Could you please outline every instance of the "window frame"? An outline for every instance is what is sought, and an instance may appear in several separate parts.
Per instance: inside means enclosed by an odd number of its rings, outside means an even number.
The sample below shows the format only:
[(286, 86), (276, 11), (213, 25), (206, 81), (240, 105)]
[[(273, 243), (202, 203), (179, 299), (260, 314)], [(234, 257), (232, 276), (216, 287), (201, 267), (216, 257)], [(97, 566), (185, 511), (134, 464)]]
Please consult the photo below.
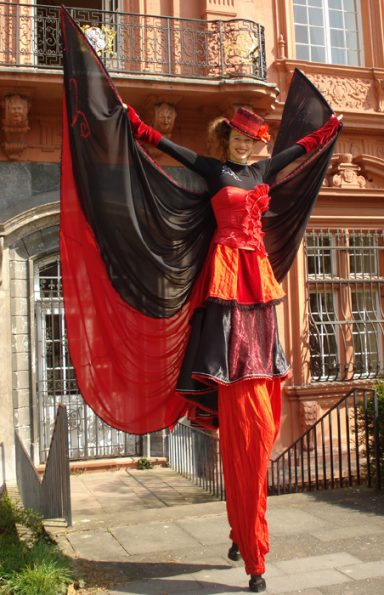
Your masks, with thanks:
[[(351, 52), (356, 52), (347, 47), (341, 48), (332, 46), (331, 37), (331, 29), (341, 30), (345, 40), (349, 30), (344, 21), (344, 29), (337, 29), (330, 26), (330, 15), (329, 0), (320, 0), (322, 13), (323, 17), (324, 46), (317, 46), (310, 42), (310, 23), (308, 18), (305, 24), (308, 35), (308, 43), (296, 42), (296, 27), (302, 23), (296, 23), (295, 10), (295, 6), (301, 6), (307, 9), (316, 7), (308, 7), (307, 2), (312, 0), (304, 0), (306, 4), (294, 4), (298, 0), (293, 0), (292, 5), (293, 48), (294, 49), (295, 59), (317, 63), (328, 64), (339, 66), (362, 67), (365, 65), (363, 25), (361, 0), (355, 0), (356, 12), (356, 30), (358, 47), (356, 51), (357, 63), (351, 63), (349, 57)], [(346, 61), (342, 62), (337, 62), (332, 59), (332, 50), (338, 50), (345, 52)], [(315, 47), (324, 47), (324, 60), (313, 58), (311, 48)], [(308, 48), (308, 58), (298, 57), (298, 46)], [(346, 11), (343, 4), (342, 14), (345, 15)]]
[[(384, 287), (384, 230), (368, 228), (358, 229), (345, 227), (341, 229), (316, 228), (308, 230), (305, 239), (306, 287), (308, 310), (308, 333), (310, 382), (338, 381), (377, 378), (384, 369), (384, 313), (383, 309)], [(320, 340), (322, 336), (323, 324), (318, 312), (311, 312), (311, 295), (317, 293), (326, 294), (331, 292), (334, 311), (326, 313), (326, 327), (334, 329), (334, 340), (336, 341), (338, 360), (333, 370), (328, 367), (334, 353), (324, 353), (324, 342)], [(310, 258), (314, 258), (317, 263), (322, 257), (314, 252), (324, 244), (321, 239), (309, 242), (309, 238), (316, 238), (316, 233), (321, 238), (330, 237), (332, 273), (325, 275), (323, 271), (311, 273)], [(360, 311), (367, 316), (358, 316), (354, 302), (359, 303), (355, 295), (368, 295), (362, 299), (362, 303), (371, 301), (372, 309)], [(356, 262), (361, 258), (361, 264), (368, 263), (367, 271), (356, 272), (350, 269), (353, 258)], [(371, 346), (373, 341), (377, 348), (376, 358), (372, 358)], [(352, 243), (351, 238), (362, 237), (361, 245)], [(312, 348), (316, 341), (319, 345), (319, 351), (314, 353)], [(320, 362), (315, 373), (316, 360)], [(357, 369), (357, 361), (362, 362)], [(328, 344), (332, 344), (332, 339), (328, 340)], [(359, 343), (360, 351), (356, 350)]]

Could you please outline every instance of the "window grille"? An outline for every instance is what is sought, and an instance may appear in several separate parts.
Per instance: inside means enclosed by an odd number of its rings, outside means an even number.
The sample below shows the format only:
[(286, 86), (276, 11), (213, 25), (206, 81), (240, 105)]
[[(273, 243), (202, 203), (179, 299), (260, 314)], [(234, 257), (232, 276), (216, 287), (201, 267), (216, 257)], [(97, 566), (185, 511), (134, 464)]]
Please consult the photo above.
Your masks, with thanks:
[(296, 58), (302, 60), (356, 66), (362, 65), (362, 46), (359, 33), (361, 29), (360, 20), (360, 0), (293, 0), (296, 49)]
[(383, 339), (384, 323), (382, 297), (384, 293), (383, 231), (374, 230), (322, 230), (310, 230), (306, 235), (307, 286), (308, 294), (310, 359), (311, 378), (312, 382), (336, 380), (350, 380), (358, 378), (375, 378), (383, 372)]
[(85, 403), (78, 388), (74, 370), (69, 354), (65, 329), (60, 263), (59, 256), (38, 262), (35, 271), (35, 309), (37, 348), (37, 388), (39, 415), (40, 462), (46, 461), (58, 403), (62, 403), (67, 406), (69, 426), (69, 455), (71, 459), (87, 459), (92, 458), (146, 455), (165, 456), (165, 432), (158, 432), (146, 437), (146, 448), (144, 453), (144, 442), (143, 437), (128, 434), (110, 427), (97, 417)]

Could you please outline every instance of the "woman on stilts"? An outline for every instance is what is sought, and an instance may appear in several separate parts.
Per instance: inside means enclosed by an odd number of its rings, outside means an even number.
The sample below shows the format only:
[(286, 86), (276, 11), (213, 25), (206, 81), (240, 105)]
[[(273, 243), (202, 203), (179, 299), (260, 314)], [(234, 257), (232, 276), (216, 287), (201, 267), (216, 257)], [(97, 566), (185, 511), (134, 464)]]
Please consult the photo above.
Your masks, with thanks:
[[(208, 412), (216, 410), (209, 402), (209, 394), (215, 386), (218, 391), (218, 410), (220, 445), (224, 472), (228, 518), (233, 542), (228, 554), (231, 559), (243, 558), (247, 575), (251, 575), (249, 585), (251, 592), (265, 591), (265, 556), (269, 549), (266, 514), (267, 484), (267, 468), (273, 445), (279, 430), (281, 407), (281, 381), (287, 377), (289, 366), (279, 342), (275, 307), (284, 297), (284, 292), (274, 276), (263, 241), (262, 217), (269, 207), (269, 182), (285, 167), (298, 158), (328, 142), (340, 127), (339, 120), (333, 115), (324, 126), (271, 159), (249, 162), (258, 141), (267, 142), (270, 137), (263, 119), (248, 109), (240, 108), (230, 120), (219, 118), (210, 126), (211, 143), (219, 145), (224, 161), (202, 156), (163, 137), (155, 130), (142, 122), (132, 107), (127, 106), (127, 112), (136, 139), (155, 146), (204, 178), (208, 186), (217, 226), (198, 287), (200, 307), (195, 309), (191, 322), (191, 335), (176, 389), (199, 408)], [(199, 402), (199, 395), (205, 398)]]

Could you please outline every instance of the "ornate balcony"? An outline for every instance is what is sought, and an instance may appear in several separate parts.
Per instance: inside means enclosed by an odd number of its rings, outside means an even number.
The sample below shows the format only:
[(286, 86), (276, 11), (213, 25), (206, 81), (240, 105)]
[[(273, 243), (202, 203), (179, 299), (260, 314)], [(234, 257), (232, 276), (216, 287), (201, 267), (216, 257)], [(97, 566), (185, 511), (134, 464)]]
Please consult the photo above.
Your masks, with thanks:
[[(238, 19), (210, 21), (128, 13), (102, 11), (94, 9), (72, 9), (70, 11), (76, 22), (80, 25), (111, 73), (137, 78), (150, 77), (212, 80), (235, 79), (254, 79), (265, 82), (266, 72), (264, 27), (250, 20)], [(61, 68), (62, 53), (60, 35), (59, 7), (0, 2), (0, 69), (9, 68), (28, 71), (57, 70)]]

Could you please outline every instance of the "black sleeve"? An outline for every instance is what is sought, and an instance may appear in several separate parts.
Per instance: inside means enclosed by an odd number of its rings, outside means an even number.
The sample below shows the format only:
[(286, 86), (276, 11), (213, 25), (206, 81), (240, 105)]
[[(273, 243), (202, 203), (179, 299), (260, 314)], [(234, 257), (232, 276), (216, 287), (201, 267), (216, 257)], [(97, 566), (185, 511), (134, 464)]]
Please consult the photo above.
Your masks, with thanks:
[(295, 144), (290, 147), (280, 152), (270, 159), (265, 170), (264, 179), (270, 179), (274, 177), (277, 173), (289, 164), (296, 159), (304, 155), (306, 151), (301, 145)]
[(188, 168), (199, 174), (206, 179), (211, 177), (214, 170), (219, 167), (220, 163), (219, 161), (213, 158), (202, 156), (195, 152), (189, 149), (179, 145), (168, 139), (163, 137), (157, 146), (157, 148), (175, 159)]

